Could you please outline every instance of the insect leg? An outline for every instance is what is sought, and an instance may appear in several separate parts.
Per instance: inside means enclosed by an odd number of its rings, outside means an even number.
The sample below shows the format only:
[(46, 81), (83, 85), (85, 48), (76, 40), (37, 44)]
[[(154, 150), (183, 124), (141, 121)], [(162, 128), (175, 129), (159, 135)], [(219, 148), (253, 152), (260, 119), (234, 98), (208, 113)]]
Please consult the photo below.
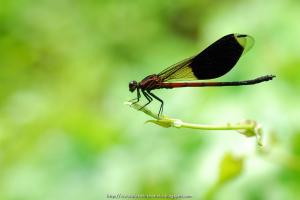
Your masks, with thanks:
[(129, 101), (133, 103), (131, 104), (134, 104), (138, 102), (139, 102), (141, 96), (140, 91), (139, 87), (138, 89), (137, 87), (137, 97)]
[(152, 93), (150, 92), (152, 91), (147, 91), (150, 96), (151, 96), (160, 102), (161, 102), (161, 104), (158, 115), (159, 117), (162, 113), (163, 111), (163, 107), (164, 103), (163, 100), (158, 97)]
[(138, 110), (141, 110), (142, 109), (152, 102), (153, 98), (152, 100), (151, 96), (148, 96), (150, 95), (146, 93), (145, 90), (141, 90), (143, 94), (146, 98), (146, 99), (149, 101)]

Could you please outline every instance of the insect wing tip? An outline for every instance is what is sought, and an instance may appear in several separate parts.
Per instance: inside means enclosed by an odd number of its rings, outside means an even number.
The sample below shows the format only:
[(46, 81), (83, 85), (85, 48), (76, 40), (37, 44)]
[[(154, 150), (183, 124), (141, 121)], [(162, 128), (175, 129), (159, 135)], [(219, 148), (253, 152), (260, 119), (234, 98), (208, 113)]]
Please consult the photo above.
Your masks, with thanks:
[(254, 45), (254, 38), (252, 36), (244, 34), (234, 34), (234, 36), (237, 42), (244, 48), (243, 53), (243, 54), (249, 51)]

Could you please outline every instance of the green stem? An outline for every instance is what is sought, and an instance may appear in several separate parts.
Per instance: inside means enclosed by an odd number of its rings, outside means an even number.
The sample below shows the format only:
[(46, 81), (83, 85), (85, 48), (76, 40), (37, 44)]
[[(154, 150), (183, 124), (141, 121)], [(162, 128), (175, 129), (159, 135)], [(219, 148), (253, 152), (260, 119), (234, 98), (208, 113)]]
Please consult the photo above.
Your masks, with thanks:
[(255, 127), (251, 124), (235, 124), (229, 123), (222, 125), (206, 125), (198, 124), (188, 123), (182, 122), (181, 127), (188, 128), (196, 129), (207, 130), (246, 130), (251, 130)]
[(142, 106), (137, 103), (127, 102), (124, 103), (139, 111), (141, 111), (155, 119), (156, 120), (149, 120), (145, 122), (150, 122), (167, 128), (171, 127), (182, 128), (187, 128), (203, 130), (235, 130), (244, 135), (248, 137), (256, 136), (257, 137), (257, 141), (259, 145), (263, 145), (261, 140), (262, 136), (262, 130), (261, 126), (254, 121), (252, 120), (247, 120), (242, 122), (236, 123), (228, 123), (221, 125), (208, 125), (198, 124), (183, 122), (182, 120), (178, 119), (170, 118), (166, 116), (162, 115), (163, 116), (158, 116), (158, 114), (153, 112), (147, 108)]

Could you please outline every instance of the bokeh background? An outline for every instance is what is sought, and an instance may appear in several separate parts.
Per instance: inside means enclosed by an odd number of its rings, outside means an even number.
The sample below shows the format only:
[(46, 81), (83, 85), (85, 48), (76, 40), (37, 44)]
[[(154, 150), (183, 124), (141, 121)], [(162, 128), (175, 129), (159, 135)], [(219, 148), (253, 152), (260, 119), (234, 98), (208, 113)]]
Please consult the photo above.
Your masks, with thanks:
[[(194, 199), (210, 198), (219, 199), (295, 199), (300, 196), (300, 114), (299, 110), (300, 56), (300, 2), (296, 0), (237, 1), (171, 0), (88, 0), (84, 1), (56, 0), (0, 0), (0, 199), (23, 200), (108, 199), (107, 195), (126, 194), (175, 194), (192, 195)], [(165, 128), (152, 124), (144, 124), (150, 117), (123, 104), (136, 96), (128, 91), (128, 83), (132, 80), (140, 80), (147, 75), (158, 72), (168, 66), (197, 53), (219, 38), (230, 33), (245, 33), (255, 37), (255, 45), (229, 74), (216, 80), (223, 81), (248, 79), (267, 74), (278, 75), (273, 81), (253, 86), (220, 88), (190, 88), (155, 91), (165, 102), (164, 114), (189, 122), (207, 124), (220, 124), (251, 119), (261, 124), (264, 130), (264, 147), (258, 147), (255, 138), (248, 138), (233, 131), (204, 131), (184, 129)], [(235, 176), (220, 184), (220, 174), (229, 167)], [(156, 101), (148, 107), (155, 112), (160, 106)]]

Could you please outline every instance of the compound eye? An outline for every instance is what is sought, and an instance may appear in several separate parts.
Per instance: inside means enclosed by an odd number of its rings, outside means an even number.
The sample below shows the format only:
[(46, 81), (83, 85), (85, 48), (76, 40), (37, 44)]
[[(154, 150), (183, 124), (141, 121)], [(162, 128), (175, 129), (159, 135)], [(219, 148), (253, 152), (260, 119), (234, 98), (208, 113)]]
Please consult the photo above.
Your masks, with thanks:
[(131, 88), (134, 87), (134, 82), (132, 80), (129, 84), (130, 89)]
[(137, 87), (137, 82), (135, 81), (131, 81), (129, 84), (129, 89), (132, 93)]

